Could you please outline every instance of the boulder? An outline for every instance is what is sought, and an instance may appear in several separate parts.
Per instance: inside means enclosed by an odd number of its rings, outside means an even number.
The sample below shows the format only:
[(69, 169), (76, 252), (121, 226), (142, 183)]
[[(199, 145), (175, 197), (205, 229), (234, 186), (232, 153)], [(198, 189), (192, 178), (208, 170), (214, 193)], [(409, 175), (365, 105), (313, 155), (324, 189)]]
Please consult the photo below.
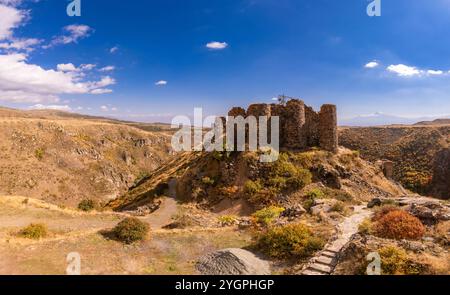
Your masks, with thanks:
[(211, 253), (201, 258), (196, 265), (198, 271), (204, 275), (271, 275), (269, 263), (266, 261), (262, 260), (250, 252), (242, 249), (230, 248), (232, 249), (226, 249)]
[(440, 205), (436, 203), (428, 202), (430, 203), (418, 204), (414, 204), (416, 203), (411, 204), (407, 210), (411, 214), (415, 216), (423, 221), (427, 221), (433, 223), (437, 223), (443, 221), (450, 221), (450, 208)]
[(285, 217), (289, 219), (289, 220), (293, 220), (300, 217), (307, 212), (301, 205), (297, 204), (293, 206), (288, 208), (280, 215), (283, 217)]

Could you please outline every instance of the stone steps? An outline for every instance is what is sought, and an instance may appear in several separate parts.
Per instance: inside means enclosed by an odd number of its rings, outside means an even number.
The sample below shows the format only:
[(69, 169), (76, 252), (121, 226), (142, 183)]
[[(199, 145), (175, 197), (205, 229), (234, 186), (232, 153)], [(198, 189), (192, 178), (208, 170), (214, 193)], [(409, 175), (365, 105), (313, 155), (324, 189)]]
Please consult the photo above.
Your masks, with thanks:
[(343, 223), (339, 225), (339, 237), (325, 248), (324, 250), (320, 252), (310, 260), (306, 267), (300, 274), (303, 275), (331, 275), (333, 272), (337, 264), (339, 255), (345, 246), (350, 240), (353, 235), (357, 232), (358, 225), (367, 217), (371, 215), (371, 211), (365, 211), (362, 205), (355, 210), (355, 214), (347, 218)]

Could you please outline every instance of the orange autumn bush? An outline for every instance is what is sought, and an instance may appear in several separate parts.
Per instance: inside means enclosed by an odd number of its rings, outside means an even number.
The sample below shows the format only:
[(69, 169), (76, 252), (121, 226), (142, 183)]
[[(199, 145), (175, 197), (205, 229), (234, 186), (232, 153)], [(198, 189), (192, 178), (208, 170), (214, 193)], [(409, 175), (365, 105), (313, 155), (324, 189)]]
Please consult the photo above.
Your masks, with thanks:
[(411, 240), (417, 240), (423, 237), (425, 232), (425, 228), (419, 219), (413, 216), (405, 211), (400, 210), (396, 210), (388, 213), (381, 217), (376, 223), (374, 227), (374, 234), (379, 237), (384, 238), (400, 240), (404, 239)]

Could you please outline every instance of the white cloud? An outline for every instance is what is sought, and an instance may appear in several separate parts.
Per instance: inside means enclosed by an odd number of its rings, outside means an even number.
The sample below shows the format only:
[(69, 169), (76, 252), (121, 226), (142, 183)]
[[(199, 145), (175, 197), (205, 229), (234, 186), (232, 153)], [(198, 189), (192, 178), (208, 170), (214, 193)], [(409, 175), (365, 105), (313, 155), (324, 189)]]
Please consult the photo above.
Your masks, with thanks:
[(164, 80), (161, 80), (157, 82), (156, 81), (155, 85), (160, 86), (164, 86), (168, 84), (168, 82)]
[(110, 53), (114, 54), (115, 53), (120, 49), (116, 46), (114, 48), (113, 46), (110, 50)]
[(104, 105), (100, 107), (101, 110), (105, 112), (109, 111), (109, 108), (106, 106)]
[(104, 67), (100, 69), (99, 70), (99, 71), (104, 72), (113, 71), (115, 70), (115, 66), (107, 66), (105, 67)]
[(396, 65), (391, 65), (387, 67), (387, 69), (388, 71), (396, 74), (401, 77), (406, 77), (419, 76), (421, 73), (421, 71), (415, 67), (409, 66), (403, 64), (400, 64)]
[(445, 73), (441, 70), (428, 70), (427, 73), (429, 75), (442, 75)]
[(0, 41), (12, 37), (13, 29), (18, 27), (22, 23), (26, 17), (26, 12), (17, 9), (13, 7), (4, 5), (5, 4), (11, 4), (11, 1), (2, 1), (0, 4)]
[(116, 83), (115, 79), (112, 78), (108, 76), (104, 76), (106, 77), (102, 77), (102, 79), (100, 81), (92, 83), (91, 86), (91, 88), (102, 88), (107, 86), (114, 85)]
[(68, 111), (72, 111), (71, 107), (67, 105), (49, 105), (37, 104), (35, 105), (30, 107), (30, 109), (37, 110), (51, 110)]
[[(447, 73), (442, 70), (427, 70), (421, 69), (417, 67), (404, 65), (405, 64), (399, 64), (397, 65), (390, 65), (387, 69), (388, 71), (396, 74), (400, 77), (407, 77), (420, 76), (424, 77), (435, 76), (439, 76), (447, 74)], [(450, 74), (450, 70), (448, 73)]]
[(65, 27), (64, 26), (63, 30), (65, 34), (60, 36), (54, 37), (50, 44), (42, 47), (45, 48), (49, 48), (54, 46), (63, 44), (63, 45), (72, 43), (76, 43), (81, 39), (88, 37), (93, 30), (93, 29), (86, 25), (69, 25)]
[(114, 92), (110, 89), (94, 89), (96, 90), (92, 90), (90, 93), (95, 95), (108, 94)]
[(81, 70), (85, 70), (87, 71), (91, 70), (97, 66), (94, 64), (82, 64), (80, 67)]
[[(32, 102), (36, 103), (43, 102), (57, 102), (59, 99), (59, 95), (66, 94), (94, 94), (110, 92), (111, 90), (103, 89), (104, 87), (115, 84), (115, 80), (108, 76), (104, 77), (99, 81), (81, 81), (80, 75), (75, 72), (65, 72), (45, 69), (37, 65), (28, 63), (26, 55), (22, 54), (11, 54), (7, 55), (0, 55), (0, 100), (18, 102)], [(71, 67), (66, 65), (62, 66), (66, 69)]]
[(375, 68), (379, 66), (379, 63), (376, 61), (372, 61), (368, 63), (365, 65), (365, 68)]
[(79, 70), (71, 63), (67, 63), (69, 64), (58, 64), (57, 66), (57, 70), (61, 72), (74, 72)]
[(77, 67), (71, 63), (66, 63), (68, 64), (58, 64), (57, 66), (57, 70), (61, 72), (71, 72), (74, 76), (79, 77), (83, 77), (84, 75), (85, 74), (81, 72), (93, 70), (92, 69), (97, 65), (93, 64), (83, 64), (79, 66), (81, 67)]
[(228, 47), (228, 44), (225, 42), (218, 42), (214, 41), (206, 44), (206, 47), (210, 49), (216, 50), (220, 50), (224, 49)]
[(11, 41), (10, 42), (6, 42), (0, 43), (0, 49), (3, 49), (11, 51), (25, 51), (30, 52), (34, 50), (34, 48), (33, 47), (41, 43), (43, 41), (38, 39), (33, 38), (29, 38), (27, 39), (11, 39)]
[(115, 112), (119, 110), (117, 109), (119, 108), (113, 107), (112, 106), (111, 111)]
[[(0, 4), (3, 4), (7, 6), (11, 6), (15, 7), (22, 3), (22, 0), (0, 0)], [(40, 0), (35, 0), (35, 2), (37, 2)]]

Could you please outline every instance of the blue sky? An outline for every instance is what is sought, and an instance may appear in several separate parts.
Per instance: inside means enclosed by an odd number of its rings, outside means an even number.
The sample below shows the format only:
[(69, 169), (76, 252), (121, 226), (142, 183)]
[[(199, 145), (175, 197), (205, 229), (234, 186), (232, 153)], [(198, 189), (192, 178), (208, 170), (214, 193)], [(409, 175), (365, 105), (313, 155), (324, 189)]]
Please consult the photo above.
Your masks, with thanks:
[(269, 102), (280, 93), (301, 98), (317, 109), (324, 103), (337, 103), (341, 119), (380, 112), (405, 117), (440, 116), (450, 115), (450, 0), (417, 1), (405, 0), (382, 0), (382, 16), (370, 18), (366, 13), (367, 0), (200, 0), (196, 1), (164, 0), (108, 0), (82, 0), (82, 17), (69, 17), (66, 13), (67, 0), (0, 0), (0, 105), (25, 109), (49, 107), (139, 121), (170, 121), (174, 115), (193, 114), (193, 107), (203, 107), (205, 114), (224, 114), (232, 106), (245, 106), (254, 102)]

